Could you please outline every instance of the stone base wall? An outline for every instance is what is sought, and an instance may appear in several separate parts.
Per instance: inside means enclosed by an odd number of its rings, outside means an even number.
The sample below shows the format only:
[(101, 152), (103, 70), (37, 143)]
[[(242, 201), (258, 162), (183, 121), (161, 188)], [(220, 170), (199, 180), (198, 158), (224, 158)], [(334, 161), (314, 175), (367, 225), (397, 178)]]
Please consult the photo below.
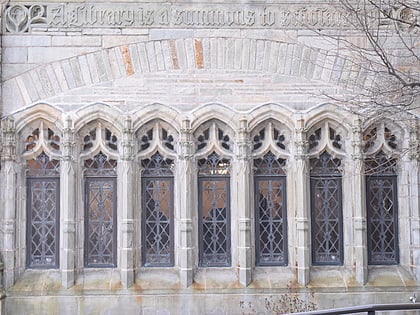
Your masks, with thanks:
[[(191, 290), (174, 292), (166, 291), (144, 294), (132, 288), (131, 290), (116, 291), (104, 291), (93, 294), (87, 294), (73, 291), (57, 292), (44, 296), (10, 295), (6, 300), (5, 314), (21, 315), (32, 314), (36, 315), (51, 314), (58, 314), (62, 315), (71, 314), (107, 314), (172, 315), (181, 314), (185, 315), (204, 314), (212, 315), (259, 314), (272, 314), (265, 309), (265, 300), (277, 301), (280, 294), (284, 294), (277, 291), (263, 290), (259, 293), (251, 293), (245, 289), (232, 290), (210, 293)], [(406, 303), (411, 293), (407, 291), (389, 289), (380, 291), (365, 289), (354, 291), (347, 291), (340, 289), (329, 289), (315, 293), (314, 300), (319, 309), (365, 304), (380, 303)], [(410, 315), (420, 314), (420, 310), (416, 310), (397, 313)], [(393, 315), (397, 312), (388, 312)]]

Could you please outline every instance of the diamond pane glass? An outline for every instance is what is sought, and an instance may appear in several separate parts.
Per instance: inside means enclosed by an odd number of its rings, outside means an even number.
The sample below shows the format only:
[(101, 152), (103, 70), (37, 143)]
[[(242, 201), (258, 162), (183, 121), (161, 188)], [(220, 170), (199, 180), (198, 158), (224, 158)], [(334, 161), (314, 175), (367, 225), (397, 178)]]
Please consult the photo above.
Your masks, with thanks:
[(162, 178), (145, 178), (143, 181), (143, 226), (142, 230), (143, 234), (143, 253), (142, 257), (144, 266), (173, 266), (174, 262), (173, 253), (173, 203), (172, 199), (173, 193), (173, 182), (172, 178), (168, 179)]
[(85, 235), (86, 239), (85, 250), (85, 263), (87, 267), (112, 267), (116, 266), (116, 193), (116, 182), (115, 178), (86, 178), (85, 182), (86, 196), (86, 205), (85, 209), (86, 213), (85, 221), (86, 221)]
[(287, 233), (286, 210), (286, 178), (284, 170), (286, 162), (284, 159), (278, 159), (269, 151), (264, 157), (254, 160), (255, 188), (256, 234), (256, 263), (261, 266), (268, 265), (287, 265)]
[(200, 175), (228, 175), (230, 172), (230, 162), (228, 159), (224, 159), (220, 157), (217, 153), (213, 152), (213, 153), (208, 156), (208, 157), (204, 159), (200, 159), (198, 162), (199, 172)]
[(50, 158), (43, 151), (36, 159), (32, 159), (27, 161), (27, 176), (32, 177), (55, 177), (60, 175), (60, 161), (54, 159), (50, 160)]
[(278, 178), (258, 177), (255, 179), (256, 183), (256, 205), (256, 255), (257, 265), (287, 265), (287, 259), (286, 209), (285, 202), (285, 177)]
[(30, 268), (58, 268), (59, 232), (59, 184), (60, 164), (60, 160), (52, 160), (43, 152), (35, 159), (27, 160), (27, 185), (28, 189), (27, 194), (27, 220), (28, 224), (27, 233), (27, 266)]
[(85, 160), (84, 164), (85, 170), (85, 176), (116, 176), (117, 161), (112, 159), (108, 159), (106, 155), (100, 152), (91, 159)]
[(141, 161), (141, 164), (143, 168), (143, 176), (172, 176), (173, 173), (172, 170), (174, 163), (174, 161), (170, 159), (165, 159), (160, 153), (156, 153), (150, 158), (152, 159), (145, 159)]
[(341, 265), (343, 262), (343, 246), (342, 195), (341, 178), (338, 167), (340, 160), (334, 159), (327, 153), (323, 153), (319, 158), (310, 160), (311, 168), (311, 203), (312, 259), (314, 265)]
[(399, 264), (398, 234), (398, 218), (397, 195), (397, 175), (390, 175), (394, 168), (396, 161), (392, 159), (386, 160), (383, 154), (377, 154), (377, 162), (368, 161), (367, 163), (375, 166), (375, 175), (368, 175), (366, 180), (367, 198), (368, 247), (369, 259), (369, 264)]
[(27, 238), (27, 266), (30, 268), (58, 268), (58, 260), (59, 240), (58, 236), (59, 222), (59, 178), (28, 178), (28, 208), (27, 217), (28, 221)]
[(199, 204), (200, 208), (199, 219), (200, 265), (204, 267), (213, 267), (230, 266), (231, 261), (230, 252), (230, 220), (229, 197), (229, 177), (213, 179), (206, 177), (199, 179)]

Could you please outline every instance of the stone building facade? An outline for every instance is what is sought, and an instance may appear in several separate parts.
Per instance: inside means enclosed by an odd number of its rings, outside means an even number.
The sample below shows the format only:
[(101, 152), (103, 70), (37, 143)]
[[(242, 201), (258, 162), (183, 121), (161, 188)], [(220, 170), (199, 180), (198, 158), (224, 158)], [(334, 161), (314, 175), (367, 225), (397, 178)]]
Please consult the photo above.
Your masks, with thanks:
[(420, 228), (418, 142), (418, 122), (416, 116), (405, 119), (366, 119), (322, 98), (320, 94), (343, 95), (372, 79), (364, 67), (310, 28), (346, 35), (352, 40), (363, 41), (363, 37), (353, 31), (335, 5), (308, 0), (304, 3), (256, 1), (218, 3), (214, 1), (153, 1), (143, 2), (6, 2), (2, 12), (2, 129), (0, 249), (3, 263), (4, 314), (241, 314), (240, 302), (251, 302), (257, 311), (264, 311), (264, 298), (284, 294), (290, 284), (300, 292), (312, 291), (319, 309), (371, 303), (406, 302), (415, 291), (420, 296)]

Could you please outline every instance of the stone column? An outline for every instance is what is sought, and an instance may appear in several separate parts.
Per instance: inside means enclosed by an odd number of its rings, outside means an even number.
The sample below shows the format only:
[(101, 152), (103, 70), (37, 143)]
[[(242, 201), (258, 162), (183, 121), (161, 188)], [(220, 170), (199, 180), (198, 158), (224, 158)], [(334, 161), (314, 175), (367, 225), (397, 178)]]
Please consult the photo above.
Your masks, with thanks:
[(309, 177), (308, 158), (306, 152), (307, 147), (306, 132), (303, 119), (301, 118), (297, 120), (297, 127), (295, 133), (295, 144), (296, 148), (295, 159), (295, 193), (296, 217), (296, 239), (297, 255), (296, 259), (297, 265), (297, 276), (299, 284), (305, 285), (309, 282), (310, 278), (311, 250), (309, 222), (310, 222), (309, 183)]
[(62, 144), (62, 151), (60, 181), (60, 207), (61, 211), (60, 220), (60, 227), (61, 231), (60, 236), (60, 267), (62, 275), (62, 287), (69, 288), (74, 285), (75, 279), (75, 275), (76, 225), (76, 220), (75, 216), (76, 212), (76, 175), (74, 163), (74, 132), (70, 116), (66, 116), (64, 126)]
[(124, 121), (124, 126), (121, 144), (122, 152), (118, 166), (118, 205), (119, 257), (119, 267), (121, 275), (121, 281), (124, 287), (128, 288), (133, 285), (134, 281), (134, 200), (135, 188), (133, 174), (135, 174), (133, 147), (134, 146), (133, 139), (132, 121), (130, 117), (126, 117)]
[(193, 219), (194, 193), (195, 189), (193, 185), (194, 181), (195, 168), (193, 159), (194, 149), (194, 144), (189, 119), (183, 119), (179, 145), (179, 152), (177, 164), (177, 172), (178, 184), (176, 188), (177, 192), (178, 208), (179, 228), (178, 249), (177, 253), (180, 272), (181, 283), (184, 287), (188, 287), (193, 283), (194, 273), (194, 261), (193, 228)]
[(356, 118), (353, 123), (353, 137), (352, 141), (353, 149), (352, 159), (353, 163), (352, 190), (352, 199), (354, 217), (353, 218), (353, 244), (354, 250), (353, 263), (355, 266), (355, 275), (356, 279), (359, 283), (364, 284), (367, 282), (368, 272), (367, 245), (367, 230), (366, 207), (366, 194), (364, 174), (363, 138), (363, 132), (360, 118)]
[(0, 260), (0, 315), (6, 314), (5, 313), (5, 300), (6, 296), (4, 291), (2, 283), (3, 283), (3, 263), (1, 259)]
[(2, 203), (2, 208), (0, 212), (1, 218), (1, 226), (0, 231), (2, 231), (2, 247), (0, 250), (3, 258), (4, 268), (4, 285), (6, 289), (14, 285), (16, 269), (16, 212), (17, 179), (16, 164), (16, 132), (13, 118), (8, 118), (2, 121), (3, 144), (1, 178), (1, 188), (0, 188)]
[(409, 215), (411, 236), (410, 239), (412, 240), (410, 254), (412, 258), (411, 265), (413, 269), (412, 271), (418, 283), (420, 283), (420, 206), (419, 202), (420, 196), (420, 185), (419, 178), (420, 174), (419, 169), (419, 160), (420, 156), (419, 151), (418, 128), (416, 119), (412, 120), (410, 128), (410, 138), (409, 143), (410, 153), (409, 180), (409, 204), (410, 211)]
[(250, 186), (251, 182), (252, 171), (251, 146), (249, 137), (249, 133), (247, 129), (247, 119), (240, 119), (240, 129), (238, 130), (236, 163), (234, 163), (236, 176), (237, 191), (236, 195), (237, 199), (239, 231), (238, 232), (238, 263), (239, 281), (243, 286), (247, 286), (252, 280), (252, 252), (251, 229), (251, 209), (252, 201), (251, 194), (252, 190)]

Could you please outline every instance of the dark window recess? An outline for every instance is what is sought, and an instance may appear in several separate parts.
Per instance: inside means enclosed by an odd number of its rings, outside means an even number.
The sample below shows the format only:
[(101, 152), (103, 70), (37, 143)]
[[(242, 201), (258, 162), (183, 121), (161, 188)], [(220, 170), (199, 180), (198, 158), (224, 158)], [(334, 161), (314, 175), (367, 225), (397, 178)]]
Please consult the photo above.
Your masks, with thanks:
[(27, 258), (26, 264), (28, 268), (38, 268), (42, 269), (51, 268), (58, 268), (59, 264), (59, 192), (60, 188), (59, 183), (59, 167), (60, 165), (58, 160), (51, 160), (43, 151), (36, 159), (27, 161), (27, 232), (26, 236)]
[(199, 264), (203, 267), (222, 267), (231, 265), (231, 241), (230, 218), (230, 177), (229, 175), (230, 161), (226, 159), (221, 159), (216, 153), (212, 153), (207, 159), (202, 159), (198, 161), (199, 173), (198, 185), (199, 195)]
[(286, 177), (283, 169), (285, 165), (285, 160), (277, 158), (270, 152), (262, 158), (254, 160), (255, 178), (254, 176), (255, 188), (256, 229), (256, 264), (260, 266), (281, 265), (287, 265), (288, 261), (287, 248), (287, 231), (286, 198)]
[(342, 265), (343, 261), (343, 230), (342, 207), (342, 179), (340, 171), (341, 160), (335, 159), (325, 151), (318, 158), (310, 159), (311, 173), (310, 183), (311, 187), (311, 209), (312, 253), (312, 261), (314, 265)]
[(117, 263), (117, 192), (116, 173), (117, 161), (108, 158), (101, 152), (92, 159), (85, 161), (85, 267), (116, 267)]
[(173, 160), (165, 159), (157, 152), (149, 159), (142, 160), (143, 173), (142, 184), (142, 201), (143, 205), (142, 218), (142, 262), (144, 266), (152, 267), (165, 266), (174, 266), (174, 234), (173, 211), (173, 196), (174, 188), (172, 170)]
[(388, 157), (381, 151), (376, 157), (366, 161), (366, 169), (367, 173), (366, 180), (367, 212), (368, 257), (369, 264), (374, 265), (391, 265), (399, 263), (398, 228), (397, 182), (397, 177), (395, 173), (396, 160)]

